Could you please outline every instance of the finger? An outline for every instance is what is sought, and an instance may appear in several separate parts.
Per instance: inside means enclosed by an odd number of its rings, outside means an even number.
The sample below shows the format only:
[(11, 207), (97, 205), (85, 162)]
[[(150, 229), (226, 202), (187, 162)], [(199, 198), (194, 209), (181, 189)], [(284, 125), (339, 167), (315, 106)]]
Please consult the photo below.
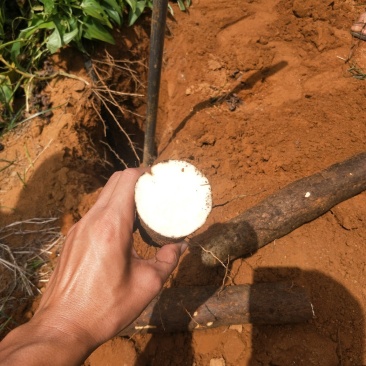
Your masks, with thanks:
[(141, 175), (147, 170), (145, 169), (137, 168), (135, 169), (127, 169), (120, 175), (118, 180), (109, 198), (107, 205), (105, 206), (106, 214), (111, 217), (119, 221), (122, 226), (126, 225), (131, 231), (135, 220), (135, 208), (134, 193), (136, 182)]
[(165, 282), (178, 264), (180, 256), (182, 255), (188, 246), (187, 242), (181, 241), (183, 242), (177, 243), (164, 245), (157, 253), (155, 257), (149, 260), (154, 267), (157, 271), (161, 279)]
[(123, 171), (120, 175), (109, 198), (108, 205), (113, 209), (119, 210), (127, 205), (128, 208), (134, 207), (134, 192), (136, 183), (138, 179), (146, 170), (145, 168), (131, 168)]
[(128, 169), (124, 171), (119, 171), (114, 173), (110, 178), (102, 190), (94, 206), (97, 207), (103, 207), (107, 205), (110, 200), (111, 196), (115, 190), (117, 184), (122, 178), (122, 180), (126, 179), (126, 175), (129, 176), (131, 172), (129, 171), (131, 170), (135, 171), (139, 171), (139, 176), (143, 174), (148, 169), (144, 168), (136, 168), (134, 169)]
[(100, 193), (94, 207), (103, 207), (107, 204), (109, 200), (111, 195), (113, 192), (118, 180), (119, 180), (122, 173), (123, 172), (119, 171), (112, 174), (114, 175), (111, 176), (106, 184)]
[(84, 219), (95, 214), (100, 214), (100, 210), (107, 210), (104, 212), (108, 217), (108, 215), (113, 219), (125, 224), (130, 228), (132, 226), (135, 219), (134, 193), (134, 189), (137, 179), (148, 169), (144, 168), (134, 168), (114, 173), (107, 183), (100, 194), (96, 203), (83, 218)]

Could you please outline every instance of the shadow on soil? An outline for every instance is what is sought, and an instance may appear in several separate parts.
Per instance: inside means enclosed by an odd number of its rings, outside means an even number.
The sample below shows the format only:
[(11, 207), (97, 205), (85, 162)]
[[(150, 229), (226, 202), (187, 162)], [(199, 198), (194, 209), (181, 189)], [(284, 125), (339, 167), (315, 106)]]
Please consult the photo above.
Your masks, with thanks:
[[(362, 365), (363, 343), (365, 335), (365, 324), (360, 304), (349, 292), (346, 288), (329, 277), (318, 271), (303, 271), (298, 268), (264, 268), (254, 270), (254, 283), (289, 281), (306, 289), (314, 309), (315, 319), (305, 323), (277, 325), (253, 325), (251, 357), (248, 366), (269, 365)], [(191, 365), (200, 361), (195, 355), (192, 344), (192, 334), (184, 331), (191, 319), (187, 317), (187, 324), (182, 324), (182, 333), (166, 334), (153, 334), (147, 345), (138, 357), (135, 366), (146, 366)], [(203, 267), (200, 261), (200, 253), (193, 250), (183, 259), (173, 285), (179, 287), (217, 285), (216, 289), (220, 288), (224, 274), (223, 268), (211, 268)], [(154, 309), (152, 318), (159, 318), (159, 309)], [(237, 355), (238, 365), (243, 365), (240, 354)], [(249, 354), (244, 348), (241, 352)], [(195, 309), (189, 309), (191, 315)], [(249, 309), (252, 304), (249, 299)], [(225, 359), (225, 354), (220, 355)]]
[(252, 346), (251, 359), (247, 366), (272, 365), (361, 365), (364, 351), (365, 323), (361, 305), (344, 286), (323, 273), (316, 271), (304, 271), (298, 268), (265, 267), (254, 270), (254, 282), (269, 282), (285, 280), (289, 280), (304, 287), (307, 291), (314, 310), (315, 318), (309, 322), (290, 325), (273, 326), (267, 325), (254, 325), (252, 331)]

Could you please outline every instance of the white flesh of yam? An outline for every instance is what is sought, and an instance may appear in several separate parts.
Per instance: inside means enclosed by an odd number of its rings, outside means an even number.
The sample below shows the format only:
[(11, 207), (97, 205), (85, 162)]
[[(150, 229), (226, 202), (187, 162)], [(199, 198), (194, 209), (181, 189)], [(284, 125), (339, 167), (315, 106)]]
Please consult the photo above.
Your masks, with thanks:
[(135, 199), (137, 212), (144, 226), (160, 236), (173, 239), (172, 241), (183, 238), (194, 232), (204, 224), (212, 208), (212, 204), (211, 187), (206, 177), (191, 164), (185, 161), (173, 160), (169, 160), (151, 167), (151, 173), (144, 173), (139, 179), (136, 184), (135, 191)]

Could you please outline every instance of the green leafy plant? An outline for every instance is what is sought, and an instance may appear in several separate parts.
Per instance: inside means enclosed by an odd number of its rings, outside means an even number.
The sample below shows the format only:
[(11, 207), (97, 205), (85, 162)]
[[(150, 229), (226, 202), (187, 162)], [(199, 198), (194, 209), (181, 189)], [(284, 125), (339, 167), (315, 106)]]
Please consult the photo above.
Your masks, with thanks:
[[(25, 54), (35, 56), (33, 62), (41, 59), (43, 52), (54, 53), (62, 47), (72, 42), (81, 50), (85, 51), (82, 43), (83, 39), (98, 40), (113, 44), (114, 40), (110, 32), (115, 25), (122, 25), (124, 18), (124, 14), (128, 13), (128, 25), (132, 25), (142, 13), (145, 8), (152, 6), (152, 2), (148, 0), (32, 0), (29, 5), (28, 9), (20, 8), (19, 12), (26, 22), (27, 26), (21, 29), (15, 39), (7, 46), (11, 46), (10, 50), (11, 60), (20, 67)], [(0, 19), (0, 34), (4, 34), (4, 28), (6, 8), (3, 4)]]
[(191, 4), (191, 0), (177, 0), (177, 2), (178, 6), (181, 11), (186, 11), (187, 9)]
[[(56, 52), (63, 47), (70, 44), (86, 54), (85, 40), (97, 40), (112, 44), (116, 43), (111, 32), (113, 28), (122, 24), (133, 25), (147, 8), (152, 8), (152, 0), (35, 0), (13, 1), (0, 0), (0, 126), (2, 120), (13, 121), (19, 117), (13, 106), (14, 98), (17, 92), (24, 92), (26, 99), (32, 83), (38, 79), (45, 79), (37, 70), (39, 70), (45, 57)], [(190, 0), (177, 0), (178, 5), (181, 10), (185, 10), (190, 4)]]

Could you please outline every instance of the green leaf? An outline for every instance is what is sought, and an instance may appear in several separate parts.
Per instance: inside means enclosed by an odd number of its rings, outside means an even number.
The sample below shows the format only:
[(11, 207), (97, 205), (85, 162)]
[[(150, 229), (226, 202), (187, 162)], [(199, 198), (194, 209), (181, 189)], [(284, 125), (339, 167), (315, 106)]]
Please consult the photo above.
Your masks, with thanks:
[(136, 5), (135, 11), (130, 11), (129, 16), (129, 20), (128, 24), (129, 26), (133, 25), (140, 16), (145, 9), (146, 7), (146, 2), (143, 0), (141, 1), (137, 1), (135, 5)]
[[(84, 51), (84, 49), (85, 48), (81, 47), (81, 42), (83, 31), (82, 26), (78, 19), (74, 18), (70, 18), (69, 23), (68, 22), (69, 28), (68, 26), (69, 33), (74, 33), (75, 31), (76, 35), (71, 39), (77, 43), (77, 48), (78, 48), (82, 51)], [(71, 38), (71, 34), (70, 35)]]
[(170, 4), (168, 4), (168, 9), (172, 16), (174, 17), (174, 11)]
[(34, 31), (35, 33), (38, 29), (38, 25), (33, 25), (35, 26), (32, 26), (22, 30), (20, 33), (18, 38), (26, 40), (25, 39), (31, 38), (29, 37), (33, 35)]
[(78, 29), (76, 28), (72, 31), (64, 34), (62, 38), (64, 44), (68, 44), (69, 43), (74, 39), (75, 39), (78, 34)]
[(12, 111), (13, 92), (11, 83), (9, 78), (3, 75), (0, 75), (0, 102), (4, 104), (8, 108)]
[(111, 44), (115, 44), (115, 42), (111, 34), (99, 23), (93, 22), (95, 21), (91, 21), (85, 24), (84, 24), (86, 28), (84, 31), (83, 36), (88, 39), (95, 39), (103, 41)]
[(135, 0), (126, 0), (127, 3), (130, 7), (133, 13), (137, 12), (136, 11), (137, 5), (137, 1)]
[(53, 21), (48, 22), (44, 22), (44, 20), (38, 15), (34, 15), (32, 19), (30, 27), (24, 29), (19, 33), (18, 38), (20, 41), (13, 44), (10, 51), (10, 57), (13, 62), (17, 63), (17, 57), (21, 54), (22, 48), (28, 44), (32, 39), (34, 34), (41, 29), (46, 29), (53, 30), (55, 26)]
[(55, 5), (55, 1), (53, 0), (39, 0), (44, 6), (44, 11), (46, 15), (51, 15), (53, 12)]
[(36, 12), (40, 12), (44, 10), (44, 7), (41, 5), (34, 5), (32, 8), (32, 10)]
[(47, 49), (49, 50), (51, 54), (53, 54), (59, 50), (62, 46), (63, 45), (61, 36), (58, 28), (56, 26), (54, 30), (52, 33), (49, 37), (46, 44), (47, 45)]
[[(118, 12), (119, 15), (122, 15), (123, 9), (123, 5), (119, 5), (116, 0), (105, 0), (102, 2), (104, 2), (110, 6), (114, 11)], [(107, 8), (104, 9), (107, 10)]]
[(118, 12), (112, 9), (105, 9), (106, 13), (108, 14), (109, 18), (113, 20), (116, 24), (121, 25), (122, 21), (121, 23), (122, 18)]
[(55, 28), (55, 24), (54, 21), (48, 21), (50, 22), (45, 22), (38, 25), (37, 26), (38, 29), (46, 29), (51, 30)]
[(53, 30), (55, 26), (53, 21), (46, 22), (45, 23), (43, 19), (36, 19), (35, 17), (34, 21), (36, 21), (31, 26), (27, 28), (22, 30), (19, 35), (18, 38), (22, 39), (26, 39), (31, 37), (37, 30), (42, 29), (46, 29)]
[(184, 4), (183, 0), (177, 0), (178, 6), (181, 11), (185, 11), (186, 9), (185, 5)]
[(108, 17), (104, 10), (98, 2), (94, 0), (83, 0), (81, 6), (85, 13), (86, 14), (94, 18), (100, 20), (101, 24), (106, 25), (111, 28), (113, 28), (112, 24), (109, 22)]

